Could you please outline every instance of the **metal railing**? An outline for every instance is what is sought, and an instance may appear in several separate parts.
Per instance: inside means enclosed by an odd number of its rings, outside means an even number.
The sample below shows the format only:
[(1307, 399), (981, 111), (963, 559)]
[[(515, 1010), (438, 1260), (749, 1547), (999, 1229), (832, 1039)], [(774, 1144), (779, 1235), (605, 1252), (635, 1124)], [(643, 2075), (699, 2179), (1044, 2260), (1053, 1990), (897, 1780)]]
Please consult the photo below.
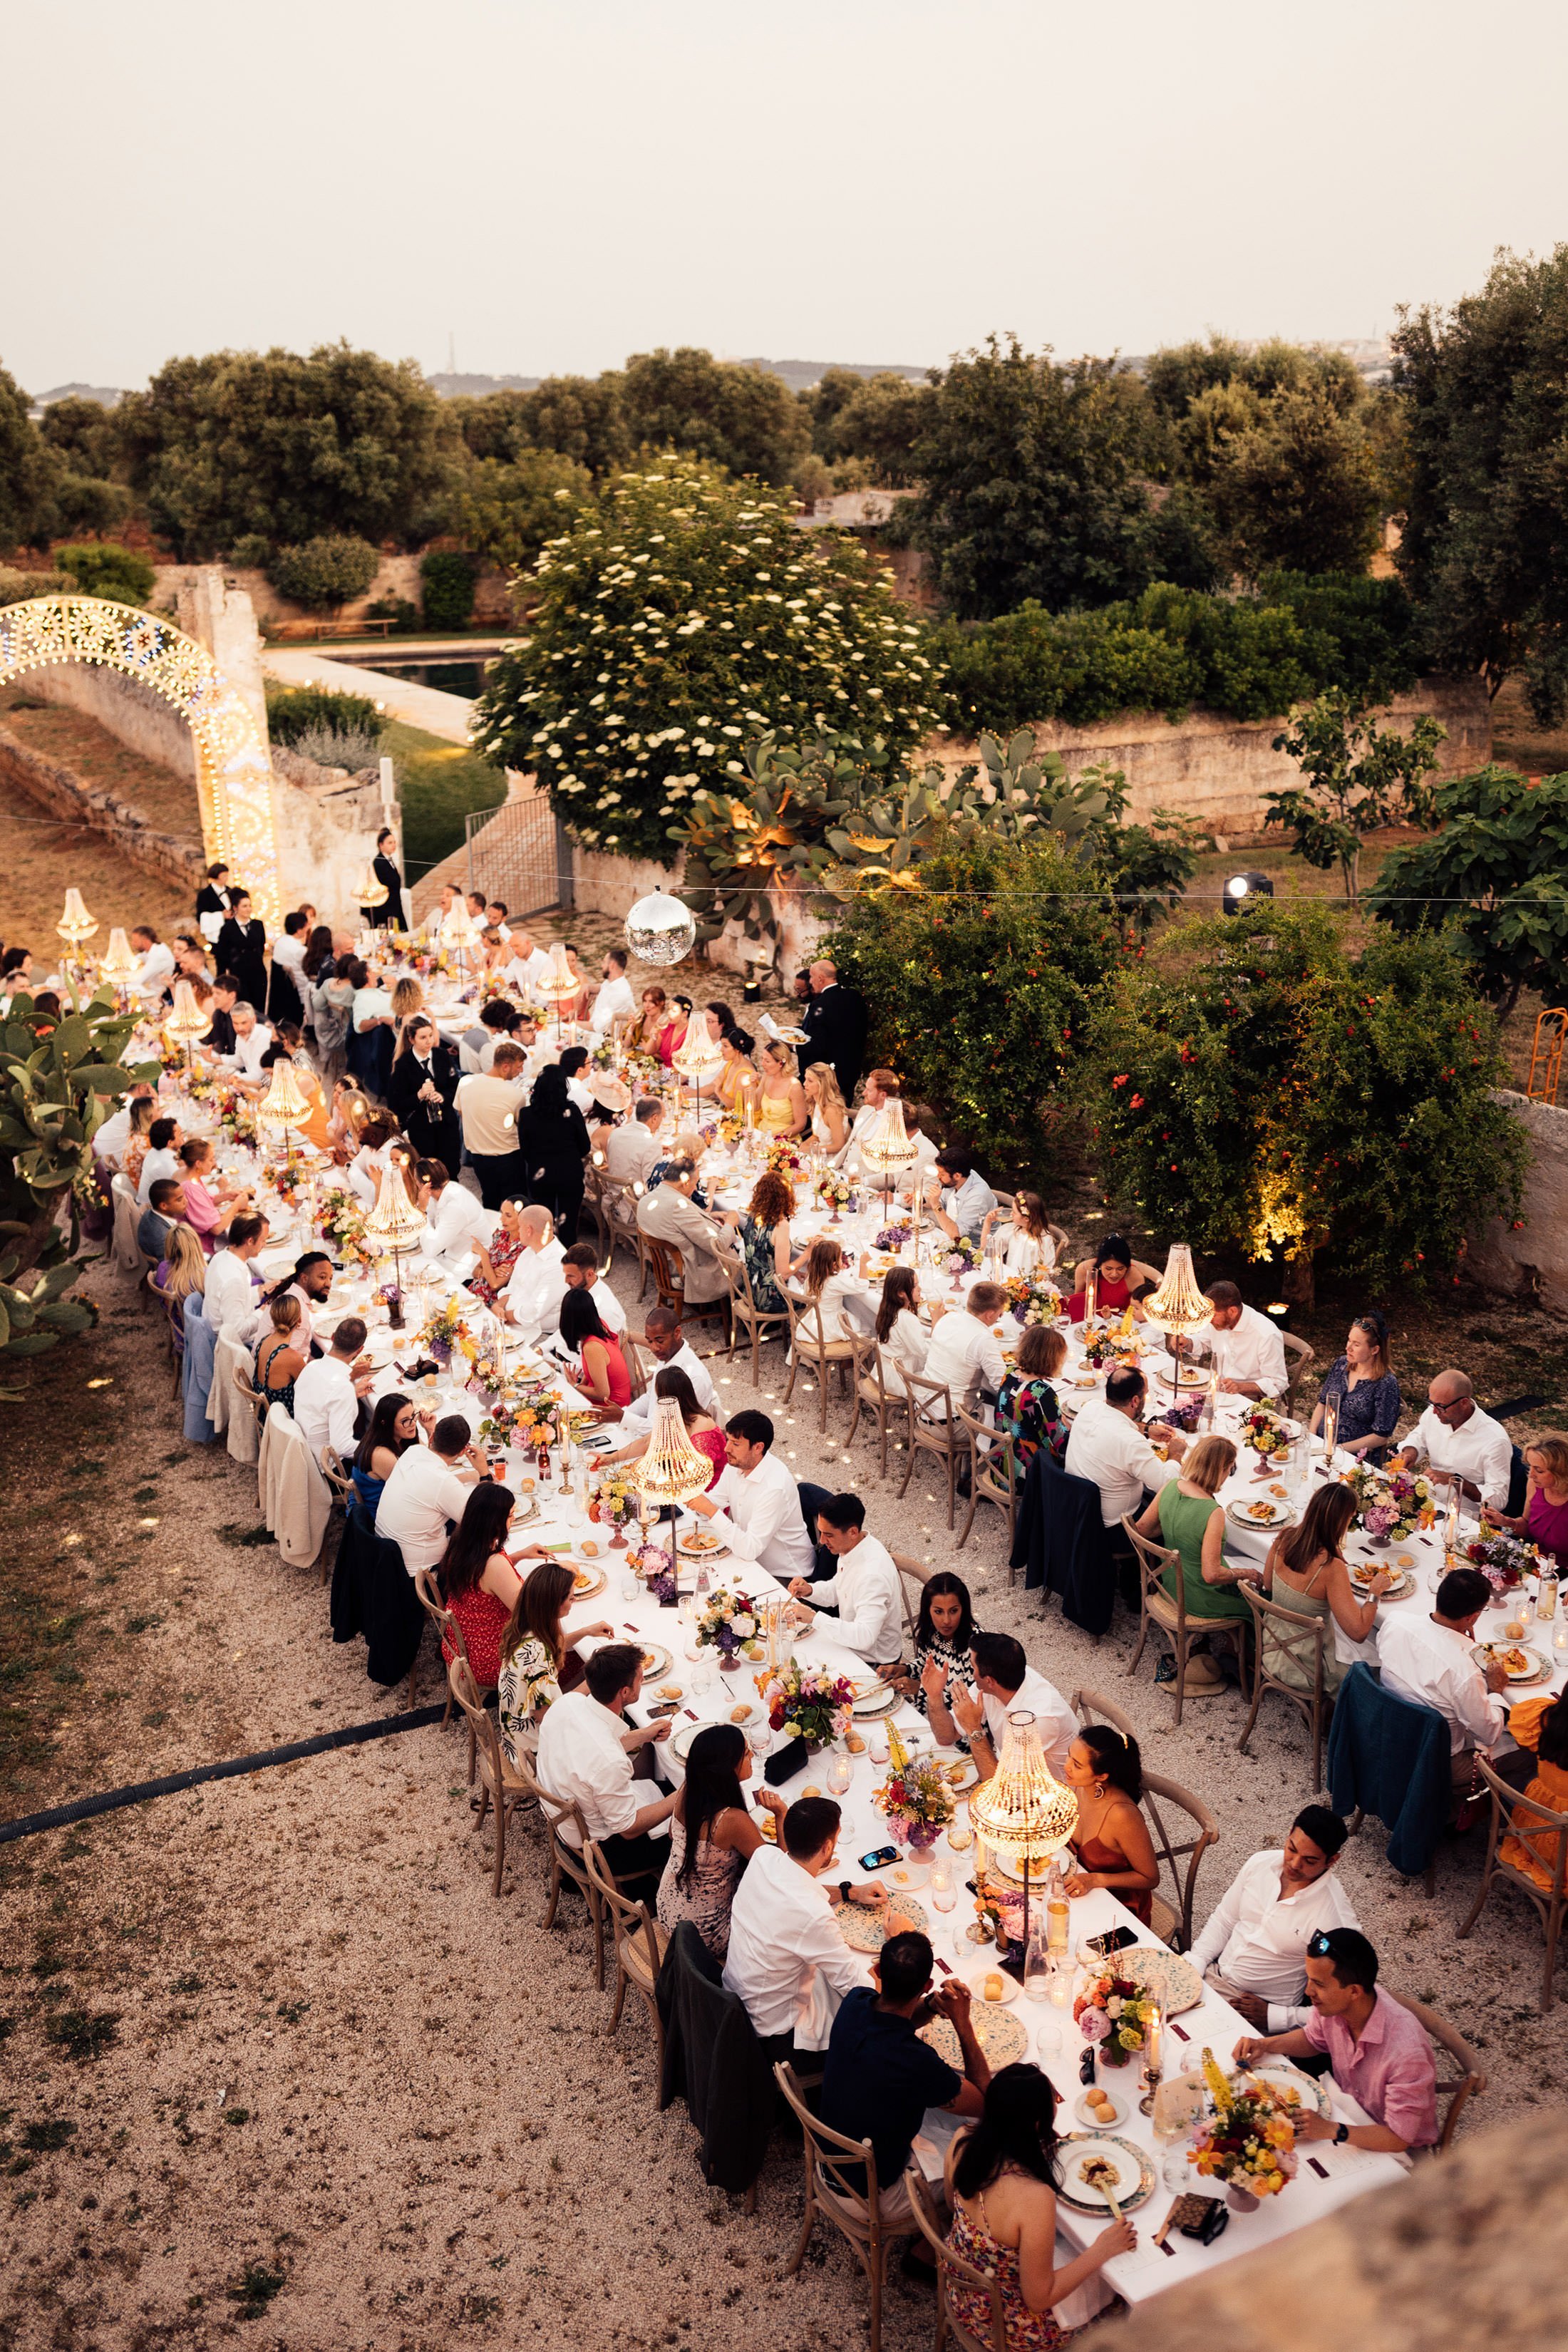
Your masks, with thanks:
[(574, 902), (571, 845), (544, 793), (531, 790), (495, 807), (468, 812), (465, 818), (467, 887), (504, 902), (512, 917), (522, 917), (556, 907), (570, 908)]
[(1548, 1008), (1538, 1015), (1534, 1029), (1526, 1093), (1529, 1100), (1556, 1105), (1565, 1041), (1568, 1037), (1568, 1008)]

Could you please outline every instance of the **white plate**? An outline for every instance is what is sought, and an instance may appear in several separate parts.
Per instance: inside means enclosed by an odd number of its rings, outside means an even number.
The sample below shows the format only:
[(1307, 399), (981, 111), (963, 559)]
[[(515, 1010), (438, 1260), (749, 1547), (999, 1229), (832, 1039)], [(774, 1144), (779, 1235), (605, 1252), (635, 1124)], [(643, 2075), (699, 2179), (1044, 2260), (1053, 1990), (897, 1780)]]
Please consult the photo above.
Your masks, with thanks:
[(1294, 2092), (1297, 2095), (1302, 2113), (1317, 2112), (1326, 2117), (1331, 2116), (1331, 2105), (1329, 2096), (1318, 2080), (1285, 2064), (1250, 2067), (1235, 2071), (1229, 2079), (1239, 2082), (1247, 2074), (1265, 2082), (1276, 2090)]
[(1234, 1500), (1226, 1507), (1226, 1517), (1237, 1528), (1268, 1531), (1289, 1523), (1293, 1516), (1289, 1503), (1280, 1503), (1271, 1496), (1265, 1495), (1247, 1501)]
[(1116, 2091), (1106, 2088), (1106, 2095), (1110, 2103), (1110, 2111), (1102, 2116), (1089, 2105), (1087, 2092), (1076, 2101), (1073, 2112), (1077, 2121), (1090, 2132), (1105, 2132), (1117, 2130), (1127, 2121), (1131, 2112), (1130, 2102), (1117, 2096)]
[(884, 1866), (877, 1874), (887, 1888), (890, 1897), (896, 1897), (924, 1885), (931, 1877), (931, 1864), (907, 1860)]
[(1482, 1655), (1501, 1664), (1505, 1654), (1518, 1652), (1527, 1660), (1526, 1665), (1517, 1668), (1508, 1664), (1503, 1667), (1509, 1683), (1533, 1681), (1550, 1672), (1544, 1659), (1525, 1642), (1511, 1643), (1501, 1641), (1494, 1643), (1480, 1645)]
[[(1010, 2005), (1017, 1999), (1020, 1988), (1016, 1979), (1007, 1971), (999, 1969), (979, 1958), (963, 1964), (958, 1972), (968, 1986), (977, 2004), (992, 2008)], [(987, 2002), (984, 1989), (987, 1979), (991, 1975), (999, 1976), (1003, 1988), (998, 2000)]]

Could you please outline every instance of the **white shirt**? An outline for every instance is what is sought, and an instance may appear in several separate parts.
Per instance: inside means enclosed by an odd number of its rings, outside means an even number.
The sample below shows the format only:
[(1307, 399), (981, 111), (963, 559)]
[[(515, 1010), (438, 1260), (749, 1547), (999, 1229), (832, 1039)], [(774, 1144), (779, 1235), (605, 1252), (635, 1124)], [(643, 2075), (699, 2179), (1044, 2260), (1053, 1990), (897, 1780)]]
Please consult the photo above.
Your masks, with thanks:
[(355, 1443), (354, 1431), (358, 1404), (348, 1360), (328, 1354), (307, 1364), (296, 1380), (294, 1418), (313, 1458), (319, 1458), (321, 1448), (330, 1444), (345, 1461), (353, 1454)]
[(272, 941), (272, 960), (275, 966), (280, 966), (297, 981), (302, 972), (308, 943), (301, 935), (280, 932)]
[(631, 984), (624, 973), (604, 982), (596, 993), (591, 1012), (590, 1027), (597, 1034), (603, 1035), (616, 1021), (635, 1019), (637, 1005)]
[(144, 1158), (136, 1197), (139, 1209), (148, 1206), (153, 1184), (163, 1180), (178, 1179), (184, 1174), (183, 1166), (176, 1152), (171, 1148), (166, 1148), (149, 1150)]
[(567, 1079), (567, 1091), (569, 1099), (584, 1115), (585, 1118), (594, 1108), (595, 1098), (592, 1087), (580, 1076), (574, 1076)]
[(375, 1531), (379, 1537), (398, 1543), (409, 1575), (435, 1567), (443, 1556), (448, 1538), (447, 1522), (460, 1523), (473, 1486), (431, 1448), (419, 1443), (400, 1454), (385, 1483), (376, 1508)]
[(1042, 1748), (1055, 1778), (1064, 1780), (1068, 1749), (1081, 1726), (1060, 1693), (1033, 1667), (1026, 1667), (1023, 1683), (1006, 1700), (988, 1693), (983, 1694), (989, 1739), (994, 1754), (1000, 1759), (1010, 1713), (1026, 1710), (1035, 1717)]
[(1279, 1893), (1283, 1852), (1261, 1851), (1245, 1864), (1194, 1941), (1188, 1957), (1202, 1975), (1215, 1968), (1239, 1990), (1258, 1995), (1268, 2003), (1267, 2032), (1277, 2034), (1305, 2023), (1311, 2011), (1304, 1999), (1306, 1948), (1313, 1935), (1338, 1927), (1359, 1928), (1360, 1922), (1335, 1868), (1286, 1897)]
[(246, 1036), (237, 1035), (233, 1055), (220, 1057), (226, 1066), (237, 1068), (245, 1076), (255, 1078), (262, 1076), (262, 1055), (272, 1046), (273, 1032), (268, 1024), (258, 1020)]
[(552, 1234), (538, 1251), (526, 1246), (516, 1262), (503, 1295), (508, 1317), (526, 1341), (534, 1342), (558, 1326), (560, 1303), (567, 1286), (562, 1267), (565, 1251), (563, 1244)]
[(130, 1136), (131, 1105), (128, 1097), (112, 1115), (102, 1123), (93, 1135), (92, 1145), (95, 1157), (101, 1160), (111, 1159), (117, 1162), (121, 1161)]
[(933, 1327), (922, 1378), (947, 1386), (955, 1404), (969, 1409), (981, 1384), (998, 1391), (1005, 1375), (1005, 1364), (996, 1328), (984, 1324), (966, 1309), (952, 1309), (942, 1315)]
[(1229, 1329), (1218, 1329), (1211, 1324), (1194, 1335), (1194, 1348), (1210, 1355), (1221, 1380), (1234, 1380), (1257, 1385), (1266, 1399), (1280, 1399), (1289, 1383), (1283, 1340), (1279, 1329), (1268, 1317), (1244, 1303), (1237, 1324)]
[(746, 1475), (731, 1465), (725, 1467), (708, 1496), (719, 1509), (706, 1523), (739, 1557), (753, 1559), (783, 1582), (793, 1577), (809, 1578), (815, 1562), (815, 1547), (802, 1516), (798, 1486), (794, 1475), (770, 1452)]
[(841, 1268), (826, 1279), (816, 1302), (802, 1299), (801, 1311), (807, 1338), (814, 1341), (816, 1335), (813, 1314), (814, 1306), (820, 1313), (822, 1337), (826, 1343), (841, 1342), (844, 1335), (840, 1318), (844, 1318), (855, 1332), (868, 1336), (874, 1328), (878, 1301), (868, 1284), (851, 1269)]
[(1481, 1500), (1502, 1509), (1506, 1505), (1511, 1470), (1511, 1442), (1505, 1428), (1478, 1406), (1459, 1428), (1450, 1428), (1428, 1406), (1404, 1444), (1416, 1446), (1431, 1466), (1479, 1486)]
[(352, 1006), (351, 1022), (353, 1029), (358, 1033), (363, 1024), (380, 1018), (390, 1018), (394, 1011), (390, 992), (381, 988), (368, 986), (356, 992)]
[[(818, 1969), (838, 1996), (872, 1981), (868, 1963), (845, 1944), (836, 1921), (827, 1888), (785, 1853), (765, 1843), (756, 1850), (742, 1874), (732, 1901), (728, 1954), (723, 1971), (723, 1985), (742, 1999), (759, 2036), (782, 2034), (794, 2030)], [(545, 1725), (566, 1701), (558, 1701), (546, 1712)]]
[(1469, 1749), (1490, 1750), (1503, 1736), (1508, 1717), (1503, 1700), (1487, 1692), (1483, 1672), (1473, 1657), (1471, 1638), (1435, 1622), (1429, 1613), (1389, 1613), (1380, 1621), (1376, 1638), (1383, 1686), (1403, 1699), (1437, 1710), (1449, 1724), (1451, 1755)]
[(647, 1432), (651, 1427), (657, 1373), (665, 1369), (681, 1369), (689, 1381), (700, 1410), (722, 1422), (722, 1417), (716, 1412), (716, 1390), (706, 1365), (684, 1339), (679, 1349), (665, 1362), (650, 1361), (647, 1388), (626, 1409), (621, 1425), (628, 1437)]
[(837, 1622), (826, 1621), (821, 1631), (870, 1662), (883, 1664), (897, 1660), (902, 1653), (904, 1631), (901, 1584), (892, 1556), (880, 1540), (863, 1532), (858, 1543), (840, 1556), (836, 1575), (813, 1584), (812, 1603), (837, 1607)]
[(644, 1181), (664, 1149), (653, 1127), (634, 1118), (613, 1129), (605, 1146), (605, 1168), (608, 1180), (624, 1185)]
[(542, 948), (533, 944), (526, 956), (521, 956), (514, 943), (512, 955), (500, 976), (503, 981), (518, 987), (525, 994), (529, 988), (542, 983), (551, 969), (551, 957)]
[(1002, 1261), (1008, 1274), (1029, 1275), (1037, 1270), (1048, 1273), (1054, 1270), (1056, 1260), (1056, 1244), (1048, 1233), (1037, 1238), (1019, 1226), (1009, 1226)]
[(485, 1245), (497, 1220), (494, 1213), (486, 1210), (478, 1196), (467, 1191), (454, 1177), (431, 1200), (427, 1213), (428, 1230), (422, 1244), (424, 1255), (445, 1265), (457, 1265), (469, 1251)]
[[(621, 1742), (626, 1727), (619, 1717), (583, 1689), (568, 1693), (549, 1706), (541, 1723), (535, 1769), (545, 1792), (562, 1801), (577, 1803), (590, 1836), (597, 1842), (611, 1834), (628, 1834), (643, 1803), (656, 1801), (658, 1792), (649, 1782), (640, 1795), (633, 1776), (633, 1762)], [(562, 1837), (574, 1846), (581, 1843), (575, 1822), (561, 1823)]]
[(588, 1287), (588, 1294), (605, 1328), (618, 1339), (625, 1334), (627, 1325), (626, 1309), (604, 1278), (596, 1277)]
[(231, 1249), (222, 1248), (215, 1254), (205, 1271), (204, 1318), (216, 1333), (233, 1329), (238, 1337), (253, 1312), (257, 1296), (249, 1262), (237, 1257)]
[[(889, 1360), (900, 1370), (920, 1376), (925, 1375), (929, 1351), (929, 1338), (917, 1314), (906, 1307), (900, 1309), (888, 1339), (881, 1343), (885, 1367)], [(887, 1384), (896, 1394), (902, 1386), (895, 1377), (889, 1377)]]
[(161, 994), (166, 982), (174, 976), (176, 967), (173, 950), (165, 944), (157, 941), (139, 956), (132, 987), (135, 993), (145, 998), (153, 998)]
[[(289, 1284), (281, 1295), (293, 1297), (299, 1304), (300, 1311), (300, 1322), (292, 1335), (292, 1343), (308, 1355), (314, 1338), (312, 1307), (322, 1303), (312, 1298), (296, 1281)], [(271, 1330), (270, 1303), (259, 1306), (242, 1327), (239, 1335), (253, 1349)]]
[(1103, 1525), (1115, 1528), (1123, 1516), (1140, 1508), (1145, 1488), (1158, 1490), (1172, 1475), (1172, 1465), (1161, 1462), (1147, 1436), (1124, 1412), (1110, 1405), (1101, 1396), (1088, 1400), (1073, 1422), (1064, 1460), (1067, 1474), (1092, 1481), (1100, 1490)]

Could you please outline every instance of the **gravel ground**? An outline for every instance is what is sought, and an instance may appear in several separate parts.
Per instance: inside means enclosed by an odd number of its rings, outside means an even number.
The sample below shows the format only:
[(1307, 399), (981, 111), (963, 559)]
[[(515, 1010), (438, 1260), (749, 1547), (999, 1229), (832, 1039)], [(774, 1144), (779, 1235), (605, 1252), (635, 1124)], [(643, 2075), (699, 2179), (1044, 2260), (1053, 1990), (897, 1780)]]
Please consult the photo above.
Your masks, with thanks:
[[(658, 2115), (651, 2034), (635, 1999), (612, 2039), (580, 1914), (544, 1933), (538, 1833), (518, 1824), (499, 1902), (470, 1826), (459, 1737), (433, 1727), (177, 1796), (1, 1849), (0, 2194), (9, 2205), (0, 2259), (0, 2347), (203, 2347), (249, 2324), (258, 2346), (428, 2347), (458, 2332), (567, 2335), (582, 2347), (736, 2347), (763, 2336), (786, 2352), (863, 2346), (866, 2288), (841, 2242), (819, 2230), (795, 2280), (782, 2276), (800, 2215), (799, 2155), (777, 2141), (753, 2218), (700, 2181), (684, 2108)], [(396, 1711), (364, 1678), (361, 1649), (331, 1646), (321, 1586), (258, 1543), (254, 1474), (181, 1443), (161, 1342), (125, 1281), (97, 1282), (106, 1318), (93, 1348), (39, 1360), (35, 1389), (7, 1423), (12, 1472), (0, 1515), (10, 1592), (0, 1715), (9, 1812)], [(974, 1586), (984, 1623), (1015, 1630), (1061, 1689), (1100, 1688), (1133, 1715), (1149, 1764), (1202, 1794), (1224, 1826), (1199, 1885), (1200, 1918), (1248, 1853), (1279, 1837), (1309, 1791), (1306, 1738), (1279, 1712), (1240, 1757), (1235, 1696), (1194, 1705), (1178, 1733), (1148, 1658), (1131, 1679), (1128, 1620), (1097, 1644), (1008, 1589), (1002, 1523), (988, 1512), (958, 1556), (932, 1486), (918, 1474), (901, 1504), (861, 1434), (851, 1464), (817, 1439), (815, 1398), (798, 1396), (779, 1441), (798, 1473), (859, 1488), (889, 1543), (956, 1563)], [(1563, 2093), (1558, 2028), (1534, 2012), (1541, 1937), (1521, 1902), (1502, 1896), (1465, 1946), (1454, 1940), (1479, 1870), (1479, 1837), (1444, 1851), (1435, 1902), (1391, 1873), (1375, 1831), (1354, 1842), (1342, 1865), (1392, 1981), (1433, 2000), (1481, 2045), (1491, 2087), (1471, 2111), (1477, 2128)], [(931, 2342), (931, 2298), (895, 2276), (884, 2331), (889, 2352)], [(732, 1408), (756, 1400), (741, 1359), (717, 1370)], [(427, 1644), (423, 1696), (437, 1688)]]

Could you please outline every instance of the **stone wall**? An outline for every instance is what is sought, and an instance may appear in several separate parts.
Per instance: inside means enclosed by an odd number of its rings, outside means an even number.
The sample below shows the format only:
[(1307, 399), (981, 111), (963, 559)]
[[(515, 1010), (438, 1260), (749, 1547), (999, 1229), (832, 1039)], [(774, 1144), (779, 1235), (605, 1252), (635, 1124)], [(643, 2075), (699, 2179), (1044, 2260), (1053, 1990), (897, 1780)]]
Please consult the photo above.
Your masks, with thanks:
[[(0, 727), (0, 774), (47, 810), (70, 823), (84, 824), (109, 839), (126, 857), (144, 870), (190, 887), (193, 899), (205, 871), (201, 845), (156, 831), (136, 809), (106, 792), (92, 789), (69, 768), (52, 761)], [(49, 675), (107, 675), (103, 673), (53, 673)]]
[(1519, 1118), (1529, 1135), (1532, 1154), (1518, 1223), (1495, 1219), (1471, 1239), (1466, 1263), (1470, 1276), (1489, 1292), (1539, 1304), (1558, 1316), (1568, 1317), (1568, 1109), (1533, 1101), (1516, 1092), (1500, 1091), (1497, 1099)]
[(165, 699), (121, 673), (95, 666), (62, 663), (30, 672), (21, 682), (30, 697), (86, 714), (132, 751), (195, 785), (196, 765), (191, 734), (183, 719)]
[(386, 820), (378, 770), (354, 772), (321, 766), (283, 749), (273, 750), (273, 818), (284, 912), (308, 899), (328, 924), (357, 929), (353, 883), (374, 855), (376, 834)]
[[(398, 600), (421, 604), (420, 554), (384, 554), (377, 572), (366, 593), (326, 616), (335, 622), (364, 619), (373, 603)], [(261, 570), (223, 568), (226, 583), (248, 594), (258, 623), (270, 629), (310, 624), (317, 617), (279, 593)], [(482, 625), (511, 625), (507, 577), (498, 568), (482, 566), (476, 582), (475, 620)], [(181, 596), (206, 566), (165, 564), (155, 567), (155, 585), (152, 601), (153, 609), (174, 612)]]

